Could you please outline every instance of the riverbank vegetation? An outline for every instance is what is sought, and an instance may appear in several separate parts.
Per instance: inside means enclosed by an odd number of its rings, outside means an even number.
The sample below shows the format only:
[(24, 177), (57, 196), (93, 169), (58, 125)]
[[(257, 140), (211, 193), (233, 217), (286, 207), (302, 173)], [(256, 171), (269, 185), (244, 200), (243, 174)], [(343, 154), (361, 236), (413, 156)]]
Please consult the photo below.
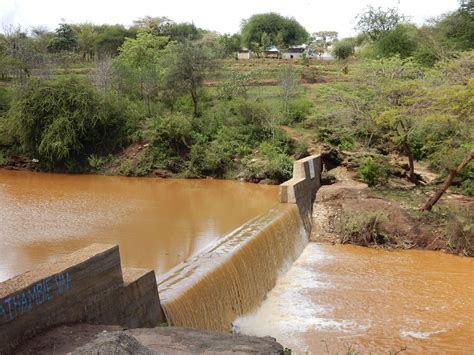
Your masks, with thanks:
[[(371, 187), (381, 187), (397, 183), (431, 196), (447, 175), (451, 191), (470, 196), (474, 194), (474, 164), (468, 161), (460, 171), (456, 169), (473, 149), (474, 125), (474, 2), (462, 0), (458, 9), (420, 26), (411, 23), (394, 9), (368, 8), (356, 18), (359, 33), (356, 37), (337, 40), (337, 32), (323, 31), (310, 36), (297, 21), (275, 14), (255, 15), (242, 22), (241, 33), (220, 35), (186, 23), (176, 23), (167, 18), (141, 18), (128, 28), (120, 25), (62, 24), (53, 32), (40, 28), (27, 30), (11, 26), (0, 35), (0, 166), (51, 171), (192, 178), (213, 177), (277, 183), (291, 177), (292, 160), (321, 151), (328, 170), (346, 160), (348, 168)], [(321, 54), (332, 46), (336, 60), (330, 61), (305, 56), (297, 60), (263, 58), (264, 50), (272, 46), (286, 48), (306, 42), (312, 52)], [(236, 52), (243, 46), (253, 49), (259, 58), (237, 61)], [(372, 231), (379, 219), (369, 218)]]

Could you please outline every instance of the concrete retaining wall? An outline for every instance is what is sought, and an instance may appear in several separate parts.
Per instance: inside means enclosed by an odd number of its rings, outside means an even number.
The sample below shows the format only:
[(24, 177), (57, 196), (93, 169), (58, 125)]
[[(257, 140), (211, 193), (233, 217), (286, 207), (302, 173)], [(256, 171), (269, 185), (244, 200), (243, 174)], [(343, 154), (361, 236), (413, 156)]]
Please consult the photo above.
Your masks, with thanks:
[(156, 284), (154, 271), (134, 269), (122, 271), (118, 246), (94, 244), (86, 248), (8, 280), (0, 284), (0, 354), (9, 353), (23, 340), (54, 327), (65, 324), (84, 322), (99, 324), (117, 324), (127, 327), (151, 327), (165, 321), (161, 308)]
[(280, 203), (292, 203), (298, 205), (303, 223), (308, 234), (310, 233), (312, 224), (311, 220), (312, 208), (317, 192), (321, 185), (321, 180), (322, 164), (320, 155), (313, 155), (294, 162), (293, 169), (293, 178), (285, 182), (279, 186), (279, 199)]

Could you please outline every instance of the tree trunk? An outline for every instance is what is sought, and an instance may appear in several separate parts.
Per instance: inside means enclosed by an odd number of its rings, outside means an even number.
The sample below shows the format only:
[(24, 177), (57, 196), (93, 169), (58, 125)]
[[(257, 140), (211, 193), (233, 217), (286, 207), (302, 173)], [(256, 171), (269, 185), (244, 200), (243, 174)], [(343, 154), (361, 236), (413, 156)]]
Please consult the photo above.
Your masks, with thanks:
[(415, 175), (414, 168), (414, 163), (413, 154), (410, 146), (407, 140), (407, 136), (405, 136), (404, 139), (404, 147), (409, 163), (409, 178), (410, 182), (417, 184), (419, 182), (418, 181)]
[(421, 210), (424, 211), (431, 211), (432, 207), (436, 204), (443, 194), (450, 186), (455, 176), (457, 176), (467, 165), (470, 161), (474, 159), (474, 150), (471, 151), (465, 158), (457, 168), (453, 170), (451, 170), (449, 174), (441, 188), (437, 190), (435, 194), (428, 200)]
[(198, 100), (197, 91), (195, 87), (192, 87), (191, 90), (191, 95), (193, 103), (193, 111), (194, 117), (197, 117), (198, 115)]

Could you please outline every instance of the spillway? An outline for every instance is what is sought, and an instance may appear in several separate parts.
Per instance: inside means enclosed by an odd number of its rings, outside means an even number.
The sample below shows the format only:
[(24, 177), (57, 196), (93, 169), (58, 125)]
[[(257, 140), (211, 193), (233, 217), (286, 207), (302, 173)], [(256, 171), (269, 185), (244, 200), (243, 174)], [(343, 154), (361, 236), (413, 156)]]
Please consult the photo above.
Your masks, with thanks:
[(175, 267), (158, 280), (158, 287), (163, 309), (170, 325), (226, 331), (230, 330), (232, 321), (237, 317), (255, 309), (274, 286), (279, 273), (288, 268), (301, 253), (308, 241), (308, 237), (302, 222), (298, 208), (295, 204), (282, 204), (267, 213), (248, 222), (206, 249), (193, 258)]

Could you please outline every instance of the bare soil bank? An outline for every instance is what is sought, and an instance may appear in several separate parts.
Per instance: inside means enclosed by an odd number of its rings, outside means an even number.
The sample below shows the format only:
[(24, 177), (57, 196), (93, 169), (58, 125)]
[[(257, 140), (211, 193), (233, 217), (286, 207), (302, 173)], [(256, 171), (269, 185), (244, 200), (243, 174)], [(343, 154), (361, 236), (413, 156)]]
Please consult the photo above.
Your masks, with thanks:
[(470, 256), (474, 255), (474, 238), (472, 224), (474, 213), (474, 199), (456, 194), (447, 193), (432, 212), (426, 213), (419, 212), (419, 208), (432, 192), (426, 192), (418, 188), (408, 186), (400, 187), (387, 187), (375, 189), (369, 189), (367, 185), (355, 180), (354, 175), (342, 166), (332, 170), (337, 179), (335, 184), (323, 186), (318, 193), (314, 207), (313, 218), (314, 224), (311, 239), (315, 241), (324, 241), (334, 243), (345, 243), (382, 248), (389, 248), (441, 250), (455, 254)]

